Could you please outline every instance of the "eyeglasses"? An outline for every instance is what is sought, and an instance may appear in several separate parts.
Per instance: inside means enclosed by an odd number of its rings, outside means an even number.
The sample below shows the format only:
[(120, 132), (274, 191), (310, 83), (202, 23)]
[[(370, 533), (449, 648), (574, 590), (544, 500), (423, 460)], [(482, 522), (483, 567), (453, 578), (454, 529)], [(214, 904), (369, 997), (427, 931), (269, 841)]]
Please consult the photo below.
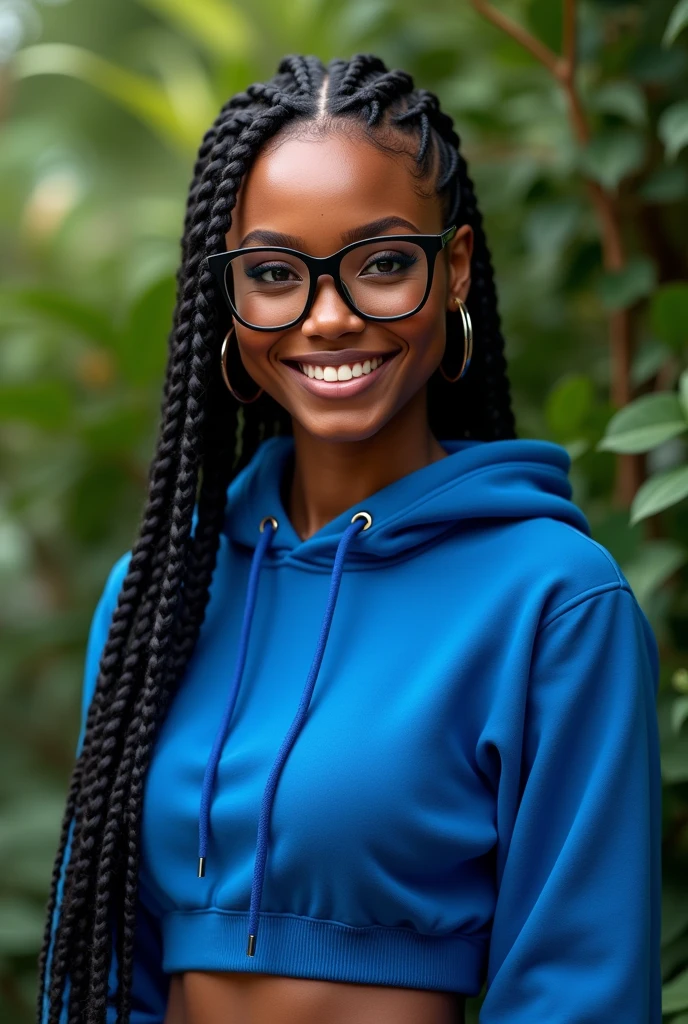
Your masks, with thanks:
[(384, 235), (355, 242), (326, 257), (315, 257), (291, 248), (254, 246), (216, 254), (206, 258), (206, 263), (216, 279), (235, 318), (247, 328), (264, 331), (284, 329), (295, 325), (310, 313), (319, 277), (330, 274), (338, 293), (352, 311), (368, 321), (395, 321), (411, 316), (422, 308), (429, 294), (437, 255), (455, 235), (458, 226), (454, 225), (439, 234)]

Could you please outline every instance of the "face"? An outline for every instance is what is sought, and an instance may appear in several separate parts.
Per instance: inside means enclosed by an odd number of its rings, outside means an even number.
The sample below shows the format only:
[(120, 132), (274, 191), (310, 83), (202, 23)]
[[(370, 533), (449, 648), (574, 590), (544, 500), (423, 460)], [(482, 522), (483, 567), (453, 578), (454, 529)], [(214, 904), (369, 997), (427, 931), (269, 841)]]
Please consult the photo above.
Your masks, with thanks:
[[(313, 436), (332, 441), (355, 441), (370, 437), (407, 409), (413, 398), (424, 401), (426, 381), (438, 367), (445, 350), (445, 311), (455, 309), (454, 296), (465, 299), (469, 291), (472, 230), (465, 224), (435, 260), (432, 288), (423, 307), (410, 317), (385, 323), (368, 321), (352, 311), (337, 293), (331, 276), (321, 276), (308, 317), (289, 329), (266, 332), (252, 330), (234, 320), (241, 359), (250, 377), (289, 412), (296, 423)], [(231, 228), (226, 236), (227, 249), (276, 243), (255, 233), (276, 232), (291, 238), (280, 243), (317, 257), (327, 256), (348, 244), (350, 231), (389, 218), (389, 226), (368, 231), (360, 236), (440, 233), (444, 228), (439, 198), (418, 195), (410, 170), (409, 157), (382, 152), (366, 140), (337, 134), (320, 139), (288, 138), (263, 150), (240, 187)], [(310, 379), (298, 365), (338, 366), (344, 363), (353, 369), (354, 378), (345, 382)], [(366, 374), (366, 358), (376, 367)], [(388, 262), (372, 269), (390, 270)]]

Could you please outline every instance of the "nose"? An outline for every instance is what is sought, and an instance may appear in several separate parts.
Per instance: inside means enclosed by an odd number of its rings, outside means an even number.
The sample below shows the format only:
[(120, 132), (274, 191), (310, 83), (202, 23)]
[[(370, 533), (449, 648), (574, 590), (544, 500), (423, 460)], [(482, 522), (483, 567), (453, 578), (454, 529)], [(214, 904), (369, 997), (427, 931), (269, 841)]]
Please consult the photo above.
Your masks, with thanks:
[(365, 328), (365, 320), (353, 312), (346, 304), (338, 293), (331, 275), (323, 275), (318, 282), (314, 299), (308, 315), (301, 324), (302, 333), (308, 337), (321, 337), (333, 339), (347, 333), (361, 333)]

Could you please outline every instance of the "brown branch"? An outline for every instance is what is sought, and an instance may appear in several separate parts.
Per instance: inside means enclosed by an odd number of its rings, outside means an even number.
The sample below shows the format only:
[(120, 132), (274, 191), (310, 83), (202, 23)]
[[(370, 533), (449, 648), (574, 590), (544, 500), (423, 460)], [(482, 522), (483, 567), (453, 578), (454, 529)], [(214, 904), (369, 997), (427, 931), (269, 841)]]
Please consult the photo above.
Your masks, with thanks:
[[(564, 90), (568, 103), (572, 130), (580, 145), (585, 146), (590, 141), (591, 131), (576, 85), (577, 55), (576, 37), (577, 19), (577, 0), (563, 0), (562, 56), (558, 55), (515, 21), (502, 13), (486, 0), (469, 0), (476, 11), (520, 44), (544, 65)], [(633, 339), (631, 318), (628, 309), (612, 311), (609, 316), (611, 376), (610, 398), (617, 409), (625, 406), (633, 397), (630, 374), (633, 354)], [(617, 197), (592, 179), (586, 178), (585, 183), (598, 219), (602, 241), (604, 269), (616, 273), (625, 267), (627, 261), (621, 225), (621, 219)], [(637, 456), (618, 456), (614, 499), (616, 503), (628, 508), (645, 476), (642, 461)]]
[(562, 54), (568, 70), (571, 75), (575, 69), (577, 61), (577, 33), (576, 0), (564, 0), (562, 43)]
[(535, 58), (546, 66), (551, 73), (558, 77), (559, 73), (560, 58), (548, 47), (516, 22), (496, 9), (485, 0), (470, 0), (473, 7), (488, 20), (514, 39), (530, 52)]

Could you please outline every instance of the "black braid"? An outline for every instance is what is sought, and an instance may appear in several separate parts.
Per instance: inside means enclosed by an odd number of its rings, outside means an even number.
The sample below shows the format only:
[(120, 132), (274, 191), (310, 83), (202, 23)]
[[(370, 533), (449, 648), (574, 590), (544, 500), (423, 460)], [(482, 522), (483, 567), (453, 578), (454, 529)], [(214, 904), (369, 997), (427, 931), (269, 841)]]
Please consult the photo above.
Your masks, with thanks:
[[(473, 186), (451, 118), (441, 111), (435, 94), (415, 88), (410, 74), (389, 68), (374, 54), (357, 54), (350, 60), (334, 59), (325, 67), (316, 56), (286, 55), (270, 82), (253, 84), (227, 101), (200, 143), (187, 200), (158, 439), (150, 470), (148, 497), (100, 661), (94, 695), (87, 713), (83, 745), (72, 775), (51, 886), (39, 973), (38, 1021), (48, 984), (49, 1024), (58, 1024), (69, 980), (68, 1024), (105, 1024), (113, 939), (118, 961), (117, 1024), (129, 1024), (144, 784), (157, 732), (194, 649), (205, 617), (225, 513), (228, 485), (267, 436), (292, 433), (291, 416), (266, 393), (250, 406), (239, 406), (223, 384), (219, 356), (225, 312), (203, 258), (223, 249), (240, 185), (262, 147), (279, 133), (297, 131), (318, 120), (318, 96), (328, 76), (324, 123), (332, 131), (340, 119), (356, 124), (375, 145), (414, 141), (418, 181), (432, 176), (434, 191), (441, 197), (446, 224), (470, 223), (475, 237), (469, 307), (476, 331), (473, 361), (466, 379), (455, 385), (434, 374), (428, 385), (430, 427), (437, 438), (465, 437), (487, 440), (516, 437), (491, 259)], [(65, 858), (65, 879), (48, 980), (46, 966), (59, 880)], [(447, 350), (461, 354), (462, 336), (456, 314), (447, 314)]]

